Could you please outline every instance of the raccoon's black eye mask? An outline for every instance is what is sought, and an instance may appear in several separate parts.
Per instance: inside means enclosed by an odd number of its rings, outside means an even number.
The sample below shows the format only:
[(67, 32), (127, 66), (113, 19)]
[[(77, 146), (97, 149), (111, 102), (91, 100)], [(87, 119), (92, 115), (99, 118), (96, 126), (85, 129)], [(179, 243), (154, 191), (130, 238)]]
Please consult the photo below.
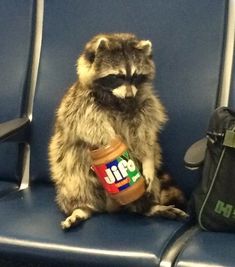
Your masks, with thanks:
[(102, 87), (103, 89), (110, 90), (114, 89), (121, 86), (125, 84), (129, 84), (134, 85), (137, 87), (142, 84), (146, 82), (148, 80), (148, 76), (143, 74), (137, 74), (135, 73), (134, 75), (130, 77), (131, 76), (119, 75), (111, 74), (104, 77), (100, 78), (95, 81), (95, 84)]

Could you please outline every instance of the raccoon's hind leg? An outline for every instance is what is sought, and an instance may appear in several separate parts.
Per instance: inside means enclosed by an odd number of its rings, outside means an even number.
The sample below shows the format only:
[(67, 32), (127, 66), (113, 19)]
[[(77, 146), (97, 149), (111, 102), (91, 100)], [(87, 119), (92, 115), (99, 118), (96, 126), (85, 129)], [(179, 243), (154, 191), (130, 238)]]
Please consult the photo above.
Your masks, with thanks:
[(181, 189), (177, 186), (169, 174), (165, 173), (161, 174), (159, 174), (160, 182), (160, 203), (163, 205), (175, 205), (175, 207), (176, 207), (183, 210), (187, 210), (187, 201), (185, 195)]
[(79, 209), (75, 209), (70, 216), (68, 216), (65, 220), (61, 222), (61, 225), (62, 229), (66, 230), (72, 227), (72, 226), (76, 226), (79, 223), (90, 218), (93, 212), (91, 209), (85, 208), (87, 209), (77, 208)]
[(188, 214), (172, 205), (167, 206), (159, 204), (156, 204), (152, 206), (148, 212), (144, 213), (144, 215), (149, 216), (159, 216), (168, 218), (173, 219), (184, 219), (188, 218)]
[[(188, 214), (182, 210), (178, 208), (175, 207), (175, 205), (164, 205), (166, 204), (160, 202), (159, 199), (159, 185), (154, 180), (152, 188), (152, 190), (150, 193), (150, 207), (146, 212), (145, 210), (144, 215), (149, 216), (159, 216), (168, 218), (173, 219), (184, 219), (188, 218)], [(160, 194), (161, 196), (161, 191)]]
[(128, 210), (145, 215), (146, 216), (157, 216), (164, 217), (172, 219), (184, 219), (188, 218), (188, 214), (186, 213), (182, 210), (177, 208), (173, 205), (165, 205), (161, 203), (160, 204), (159, 187), (158, 180), (154, 179), (152, 185), (151, 191), (145, 194), (138, 200), (132, 204), (128, 206)]
[(61, 184), (57, 189), (57, 195), (56, 199), (59, 206), (62, 211), (67, 215), (66, 219), (61, 222), (62, 229), (68, 229), (76, 225), (81, 222), (90, 218), (94, 213), (101, 212), (105, 211), (105, 196), (101, 187), (99, 183), (97, 186), (97, 179), (92, 175), (88, 175), (86, 176), (81, 176), (85, 179), (78, 179), (79, 176), (73, 176), (67, 177), (66, 181)]

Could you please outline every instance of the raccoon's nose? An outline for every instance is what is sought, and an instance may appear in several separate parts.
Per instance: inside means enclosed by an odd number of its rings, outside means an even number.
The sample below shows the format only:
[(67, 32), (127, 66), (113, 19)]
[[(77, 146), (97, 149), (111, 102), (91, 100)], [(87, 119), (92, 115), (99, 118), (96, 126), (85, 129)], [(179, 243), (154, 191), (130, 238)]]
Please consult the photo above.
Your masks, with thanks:
[(134, 97), (137, 91), (138, 90), (134, 87), (136, 86), (130, 85), (126, 85), (126, 97)]

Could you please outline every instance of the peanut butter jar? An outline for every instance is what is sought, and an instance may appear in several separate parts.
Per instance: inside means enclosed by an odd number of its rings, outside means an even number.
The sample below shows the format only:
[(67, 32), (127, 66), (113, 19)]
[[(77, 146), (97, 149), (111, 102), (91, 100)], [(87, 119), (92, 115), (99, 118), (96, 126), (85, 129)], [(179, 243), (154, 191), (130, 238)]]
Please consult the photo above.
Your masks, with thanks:
[(119, 204), (124, 205), (128, 204), (140, 198), (144, 194), (145, 190), (145, 182), (143, 176), (142, 176), (128, 150), (127, 146), (122, 142), (121, 138), (117, 137), (111, 141), (109, 145), (90, 151), (91, 157), (93, 161), (92, 166), (92, 170), (94, 171), (101, 182), (104, 188), (109, 194), (112, 198), (116, 200)]

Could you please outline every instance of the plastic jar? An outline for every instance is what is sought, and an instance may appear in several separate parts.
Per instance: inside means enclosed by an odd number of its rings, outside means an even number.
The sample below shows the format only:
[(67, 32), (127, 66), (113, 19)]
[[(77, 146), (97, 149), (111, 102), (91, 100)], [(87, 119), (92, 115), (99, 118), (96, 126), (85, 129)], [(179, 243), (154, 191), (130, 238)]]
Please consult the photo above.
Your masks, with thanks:
[(110, 144), (104, 147), (94, 150), (90, 151), (93, 162), (92, 165), (92, 169), (96, 174), (101, 182), (104, 188), (109, 194), (112, 198), (116, 200), (119, 204), (124, 205), (128, 204), (138, 199), (144, 194), (145, 190), (145, 181), (143, 177), (139, 171), (126, 146), (121, 140), (121, 138), (117, 137), (112, 140)]

